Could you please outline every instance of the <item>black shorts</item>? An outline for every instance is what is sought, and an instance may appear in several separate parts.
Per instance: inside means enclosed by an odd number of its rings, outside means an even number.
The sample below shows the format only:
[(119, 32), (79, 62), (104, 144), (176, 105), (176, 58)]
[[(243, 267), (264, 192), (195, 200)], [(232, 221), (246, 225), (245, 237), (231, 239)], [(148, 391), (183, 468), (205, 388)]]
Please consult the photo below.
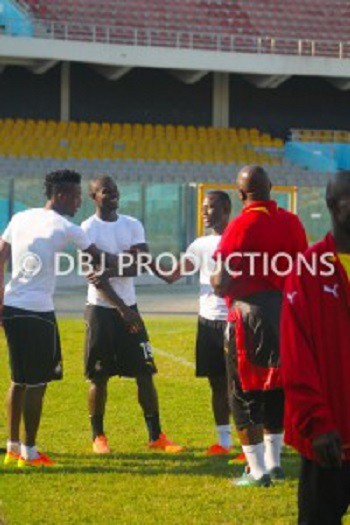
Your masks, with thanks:
[(54, 312), (35, 312), (7, 306), (5, 306), (3, 313), (3, 324), (9, 350), (11, 371), (11, 378), (14, 383), (32, 386), (48, 383), (53, 380), (57, 380), (62, 379), (62, 362), (59, 332)]
[(284, 393), (282, 389), (269, 390), (265, 391), (256, 391), (244, 392), (240, 389), (239, 384), (235, 383), (234, 388), (229, 391), (229, 402), (236, 428), (242, 430), (250, 426), (263, 425), (263, 427), (271, 433), (276, 433), (281, 432), (283, 428), (284, 412)]
[[(282, 388), (246, 390), (242, 386), (242, 381), (247, 378), (241, 378), (237, 353), (236, 334), (237, 327), (236, 323), (228, 323), (225, 333), (225, 350), (229, 401), (236, 427), (239, 431), (251, 425), (262, 425), (271, 432), (283, 429), (284, 405), (284, 394)], [(279, 334), (278, 330), (280, 307), (280, 293), (261, 293), (251, 297), (251, 302), (242, 301), (238, 303), (242, 310), (245, 327), (245, 345), (248, 359), (255, 365), (268, 369), (272, 366), (279, 366)], [(261, 315), (260, 304), (265, 304)], [(250, 373), (246, 366), (245, 373)]]
[[(145, 327), (138, 333), (129, 333), (119, 313), (113, 308), (91, 305), (87, 305), (85, 312), (86, 329), (85, 352), (85, 374), (88, 379), (95, 379), (117, 375), (127, 377), (136, 377), (140, 375), (149, 375), (157, 372), (153, 357), (152, 350)], [(130, 307), (137, 311), (137, 305)]]
[(209, 320), (199, 316), (197, 329), (196, 350), (196, 377), (226, 377), (226, 369), (224, 351), (224, 333), (226, 325), (226, 321), (217, 321)]

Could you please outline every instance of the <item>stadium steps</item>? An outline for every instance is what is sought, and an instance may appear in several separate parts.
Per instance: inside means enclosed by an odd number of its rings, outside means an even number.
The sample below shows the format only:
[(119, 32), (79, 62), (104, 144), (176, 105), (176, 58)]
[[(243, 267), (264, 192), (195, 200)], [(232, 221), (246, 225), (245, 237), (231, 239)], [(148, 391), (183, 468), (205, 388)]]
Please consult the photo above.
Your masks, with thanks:
[[(237, 173), (244, 165), (233, 163), (225, 166), (221, 164), (212, 163), (203, 165), (199, 163), (186, 163), (186, 169), (179, 163), (154, 162), (116, 161), (108, 164), (100, 160), (82, 161), (77, 159), (63, 160), (56, 159), (6, 158), (0, 155), (0, 173), (3, 178), (11, 178), (42, 177), (47, 173), (54, 170), (66, 168), (77, 170), (86, 178), (91, 178), (99, 174), (107, 174), (113, 176), (118, 180), (126, 182), (165, 183), (196, 183), (209, 182), (232, 183), (235, 179)], [(323, 173), (312, 173), (292, 166), (288, 163), (284, 163), (280, 166), (265, 166), (272, 179), (273, 185), (325, 186), (327, 179), (327, 175)]]

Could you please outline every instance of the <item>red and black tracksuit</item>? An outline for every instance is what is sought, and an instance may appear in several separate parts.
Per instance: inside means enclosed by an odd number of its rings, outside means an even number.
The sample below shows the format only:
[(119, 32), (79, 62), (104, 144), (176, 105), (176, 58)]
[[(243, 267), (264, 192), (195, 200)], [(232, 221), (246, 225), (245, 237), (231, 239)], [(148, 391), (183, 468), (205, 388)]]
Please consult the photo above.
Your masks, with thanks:
[[(316, 254), (316, 260), (326, 256), (327, 260), (334, 263), (334, 273), (330, 275), (322, 275), (320, 270), (314, 275), (304, 270), (299, 276), (294, 272), (287, 280), (284, 297), (282, 320), (281, 354), (282, 358), (282, 375), (286, 398), (285, 423), (285, 441), (296, 449), (302, 456), (302, 467), (299, 494), (299, 523), (312, 524), (341, 524), (341, 518), (350, 502), (350, 287), (348, 275), (338, 259), (333, 236), (329, 234), (305, 253), (310, 262)], [(343, 465), (341, 469), (323, 468), (317, 463), (312, 446), (313, 440), (320, 435), (332, 431), (339, 432), (343, 448)]]
[[(283, 394), (281, 386), (279, 339), (279, 329), (282, 295), (285, 279), (285, 273), (288, 268), (287, 257), (293, 261), (298, 253), (306, 250), (307, 244), (305, 231), (297, 216), (277, 206), (276, 201), (257, 201), (244, 208), (241, 214), (227, 226), (214, 257), (225, 261), (235, 273), (232, 277), (226, 299), (229, 309), (228, 323), (227, 368), (229, 380), (229, 395), (236, 426), (240, 430), (252, 425), (262, 425), (272, 432), (279, 431), (283, 426)], [(279, 254), (285, 254), (276, 265), (278, 272), (274, 271), (271, 261)], [(247, 254), (257, 254), (252, 268), (250, 259)]]

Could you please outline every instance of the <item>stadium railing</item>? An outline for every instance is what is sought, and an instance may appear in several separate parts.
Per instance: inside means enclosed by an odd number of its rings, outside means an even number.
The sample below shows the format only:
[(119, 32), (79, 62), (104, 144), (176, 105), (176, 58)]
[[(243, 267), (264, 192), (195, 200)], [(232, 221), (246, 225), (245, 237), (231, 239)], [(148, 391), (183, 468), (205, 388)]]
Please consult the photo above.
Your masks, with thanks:
[[(184, 49), (280, 55), (293, 55), (315, 57), (321, 56), (341, 59), (350, 57), (350, 42), (322, 39), (312, 40), (308, 39), (246, 35), (242, 34), (219, 33), (184, 30), (180, 31), (160, 29), (127, 27), (123, 26), (80, 23), (75, 21), (69, 22), (40, 19), (32, 19), (33, 37), (38, 38), (110, 44), (132, 46), (163, 47), (169, 47), (177, 49)], [(23, 24), (23, 31), (19, 31), (18, 20), (5, 19), (6, 29), (6, 34), (18, 38), (26, 35), (26, 23)]]

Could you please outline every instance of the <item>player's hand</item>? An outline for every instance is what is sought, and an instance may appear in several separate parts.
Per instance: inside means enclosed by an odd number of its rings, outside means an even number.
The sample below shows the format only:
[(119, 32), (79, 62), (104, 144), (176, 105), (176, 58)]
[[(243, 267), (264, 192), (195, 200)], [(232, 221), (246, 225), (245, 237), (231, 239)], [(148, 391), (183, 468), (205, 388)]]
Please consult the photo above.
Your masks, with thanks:
[(318, 460), (322, 466), (329, 467), (341, 467), (342, 453), (341, 439), (338, 433), (333, 431), (320, 435), (314, 439), (312, 444), (313, 450)]
[(100, 273), (93, 272), (87, 275), (87, 279), (89, 283), (93, 285), (98, 289), (102, 289), (109, 278), (109, 272), (110, 271), (106, 270), (105, 271), (100, 274)]
[(127, 328), (130, 333), (137, 333), (141, 331), (143, 327), (143, 323), (141, 318), (139, 314), (135, 311), (130, 308), (126, 307), (120, 309), (119, 312)]

